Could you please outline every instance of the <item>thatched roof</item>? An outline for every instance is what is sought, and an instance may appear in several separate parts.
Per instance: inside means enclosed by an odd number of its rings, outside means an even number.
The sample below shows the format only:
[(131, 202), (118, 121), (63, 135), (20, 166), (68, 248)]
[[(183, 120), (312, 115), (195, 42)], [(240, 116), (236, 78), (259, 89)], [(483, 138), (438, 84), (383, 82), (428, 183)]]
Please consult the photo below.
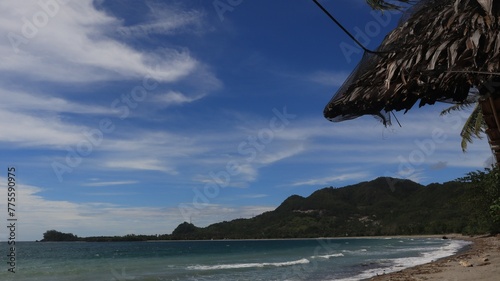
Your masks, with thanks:
[(419, 106), (433, 104), (437, 101), (445, 101), (462, 102), (467, 99), (471, 87), (476, 86), (482, 95), (487, 94), (497, 97), (500, 93), (498, 89), (492, 94), (489, 86), (485, 86), (486, 82), (500, 82), (500, 0), (421, 0), (403, 16), (397, 28), (388, 34), (377, 51), (379, 54), (366, 54), (358, 66), (325, 108), (324, 116), (331, 121), (341, 121), (369, 114), (381, 116), (385, 124), (388, 120), (387, 113), (394, 110), (408, 110), (418, 102)]

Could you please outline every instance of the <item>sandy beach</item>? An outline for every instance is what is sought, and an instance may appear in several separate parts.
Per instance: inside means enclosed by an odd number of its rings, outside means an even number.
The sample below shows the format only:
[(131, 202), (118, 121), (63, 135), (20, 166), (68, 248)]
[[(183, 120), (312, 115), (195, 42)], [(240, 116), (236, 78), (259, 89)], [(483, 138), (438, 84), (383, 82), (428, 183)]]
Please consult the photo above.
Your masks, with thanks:
[(468, 280), (487, 280), (496, 281), (500, 280), (500, 235), (494, 236), (486, 236), (472, 237), (456, 235), (446, 236), (450, 239), (455, 239), (472, 241), (473, 243), (468, 249), (453, 256), (448, 257), (429, 263), (380, 276), (374, 277), (368, 280), (379, 281), (392, 281), (425, 280), (455, 281)]

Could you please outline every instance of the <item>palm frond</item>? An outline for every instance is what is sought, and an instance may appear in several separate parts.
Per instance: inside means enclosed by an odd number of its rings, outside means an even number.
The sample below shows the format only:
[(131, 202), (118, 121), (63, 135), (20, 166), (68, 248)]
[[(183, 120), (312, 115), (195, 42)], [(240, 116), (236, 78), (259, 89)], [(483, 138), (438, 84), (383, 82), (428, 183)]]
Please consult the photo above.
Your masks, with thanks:
[(469, 108), (474, 104), (470, 103), (459, 103), (461, 104), (456, 104), (448, 108), (441, 111), (440, 116), (443, 116), (449, 114), (453, 111), (457, 111), (464, 110)]
[(476, 104), (475, 108), (469, 117), (466, 121), (461, 132), (462, 142), (461, 141), (462, 150), (465, 152), (467, 149), (467, 144), (472, 143), (474, 138), (482, 139), (481, 135), (485, 132), (486, 126), (483, 115), (482, 110), (479, 104)]

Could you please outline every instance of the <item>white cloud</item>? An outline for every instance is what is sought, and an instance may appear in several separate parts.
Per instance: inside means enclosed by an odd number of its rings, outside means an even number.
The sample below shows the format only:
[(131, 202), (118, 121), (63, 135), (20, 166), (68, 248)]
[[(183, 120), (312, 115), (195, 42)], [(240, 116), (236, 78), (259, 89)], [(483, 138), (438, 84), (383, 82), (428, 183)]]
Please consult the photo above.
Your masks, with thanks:
[(100, 154), (92, 160), (92, 166), (102, 169), (118, 169), (150, 171), (158, 171), (166, 173), (170, 175), (178, 175), (180, 167), (187, 165), (195, 166), (195, 162), (204, 151), (211, 149), (209, 145), (202, 143), (203, 140), (195, 137), (190, 137), (180, 134), (176, 134), (166, 131), (154, 130), (129, 130), (121, 132), (114, 139), (105, 139), (98, 149)]
[(87, 105), (73, 102), (63, 98), (55, 97), (41, 93), (29, 93), (4, 89), (0, 89), (0, 99), (3, 101), (0, 105), (0, 109), (3, 109), (18, 112), (20, 111), (29, 113), (30, 112), (36, 112), (45, 111), (51, 113), (62, 113), (85, 114), (91, 114), (110, 115), (118, 113), (111, 108), (97, 105)]
[(169, 92), (162, 94), (155, 95), (154, 101), (155, 99), (155, 101), (160, 103), (165, 106), (180, 105), (187, 103), (190, 103), (200, 99), (204, 97), (204, 95), (199, 95), (195, 97), (189, 97), (179, 92), (173, 91), (169, 91)]
[(349, 173), (340, 175), (324, 177), (325, 178), (318, 178), (297, 182), (290, 184), (293, 186), (319, 186), (317, 187), (323, 186), (330, 185), (334, 182), (340, 182), (350, 180), (358, 180), (367, 179), (365, 178), (369, 175), (368, 174), (363, 172), (359, 172), (357, 173)]
[(94, 182), (82, 184), (82, 186), (97, 187), (108, 186), (125, 185), (129, 185), (138, 183), (138, 181), (112, 181), (108, 182)]
[[(89, 115), (101, 115), (109, 117), (117, 113), (113, 109), (108, 107), (90, 104), (85, 104), (73, 102), (66, 99), (42, 94), (29, 93), (17, 91), (10, 91), (0, 88), (0, 98), (4, 101), (0, 105), (0, 129), (10, 133), (0, 135), (0, 142), (7, 142), (15, 146), (20, 146), (40, 148), (41, 147), (53, 149), (62, 149), (66, 146), (73, 146), (86, 139), (85, 134), (99, 126), (98, 122), (92, 127), (72, 121), (76, 119), (67, 118), (66, 114), (80, 114), (89, 117)], [(85, 122), (85, 119), (80, 119), (80, 122)]]
[(242, 188), (248, 188), (249, 183), (253, 182), (258, 179), (259, 170), (256, 166), (246, 163), (240, 163), (236, 161), (236, 165), (231, 167), (231, 169), (236, 169), (231, 175), (226, 168), (229, 162), (216, 166), (221, 168), (215, 169), (211, 169), (206, 172), (206, 174), (198, 174), (193, 177), (193, 181), (201, 183), (205, 185), (216, 184), (223, 187)]
[(326, 86), (337, 87), (341, 86), (348, 77), (350, 75), (346, 72), (342, 72), (324, 71), (318, 71), (314, 73), (313, 73), (308, 76), (307, 75), (307, 79), (313, 82)]
[(159, 171), (174, 175), (179, 173), (175, 169), (171, 167), (167, 164), (157, 159), (141, 159), (127, 158), (126, 160), (110, 161), (106, 162), (102, 165), (108, 168), (116, 169), (139, 170)]
[(265, 165), (269, 165), (297, 155), (305, 151), (305, 146), (301, 143), (297, 144), (293, 144), (282, 146), (284, 145), (279, 145), (279, 148), (272, 149), (272, 148), (266, 149), (270, 152), (263, 152), (258, 162)]
[[(170, 82), (177, 81), (197, 71), (198, 61), (192, 57), (187, 50), (179, 50), (163, 48), (156, 50), (154, 54), (140, 51), (112, 38), (113, 32), (122, 25), (118, 19), (96, 9), (91, 0), (71, 1), (66, 4), (59, 4), (48, 13), (34, 0), (3, 2), (0, 17), (3, 23), (0, 27), (1, 34), (9, 34), (10, 40), (5, 40), (0, 43), (0, 54), (5, 58), (0, 66), (0, 71), (19, 74), (32, 79), (62, 82), (80, 82), (135, 78), (152, 77), (160, 81)], [(43, 17), (36, 18), (36, 15), (46, 15), (45, 20), (40, 22)], [(183, 24), (182, 19), (178, 18), (178, 25)], [(189, 19), (194, 16), (188, 14)]]
[(133, 129), (135, 130), (120, 131), (118, 138), (102, 144), (102, 149), (111, 152), (127, 152), (129, 156), (138, 153), (139, 155), (176, 156), (180, 156), (185, 157), (190, 156), (194, 153), (199, 153), (204, 151), (206, 149), (196, 144), (204, 140), (202, 138), (194, 137), (168, 131), (140, 129)]
[(186, 11), (172, 5), (168, 5), (157, 3), (146, 3), (149, 7), (150, 17), (146, 22), (129, 26), (121, 26), (116, 30), (120, 33), (127, 36), (146, 36), (150, 34), (154, 34), (173, 35), (179, 33), (200, 31), (203, 24), (204, 12), (193, 10)]
[(84, 138), (84, 128), (64, 122), (58, 117), (49, 115), (45, 116), (30, 115), (26, 114), (13, 112), (6, 110), (0, 110), (0, 130), (9, 133), (0, 135), (0, 142), (8, 142), (16, 146), (45, 147), (49, 147), (59, 149), (66, 145), (71, 145), (76, 144)]
[(252, 199), (256, 199), (268, 197), (270, 196), (267, 194), (245, 194), (238, 197), (243, 198)]

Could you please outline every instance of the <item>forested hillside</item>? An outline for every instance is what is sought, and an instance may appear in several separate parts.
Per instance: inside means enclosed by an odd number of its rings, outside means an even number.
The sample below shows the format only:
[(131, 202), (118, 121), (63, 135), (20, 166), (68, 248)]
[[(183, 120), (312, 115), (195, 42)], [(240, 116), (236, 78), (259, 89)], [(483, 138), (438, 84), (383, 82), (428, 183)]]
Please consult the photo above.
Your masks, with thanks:
[(339, 188), (328, 187), (317, 191), (306, 198), (296, 195), (290, 196), (275, 210), (250, 219), (241, 219), (213, 224), (202, 229), (188, 223), (181, 224), (171, 235), (170, 239), (235, 239), (258, 238), (285, 238), (384, 235), (439, 234), (448, 233), (484, 233), (490, 231), (489, 226), (484, 220), (485, 215), (480, 204), (471, 197), (476, 191), (468, 183), (461, 181), (454, 181), (441, 184), (432, 184), (424, 186), (411, 181), (380, 177), (372, 181)]

